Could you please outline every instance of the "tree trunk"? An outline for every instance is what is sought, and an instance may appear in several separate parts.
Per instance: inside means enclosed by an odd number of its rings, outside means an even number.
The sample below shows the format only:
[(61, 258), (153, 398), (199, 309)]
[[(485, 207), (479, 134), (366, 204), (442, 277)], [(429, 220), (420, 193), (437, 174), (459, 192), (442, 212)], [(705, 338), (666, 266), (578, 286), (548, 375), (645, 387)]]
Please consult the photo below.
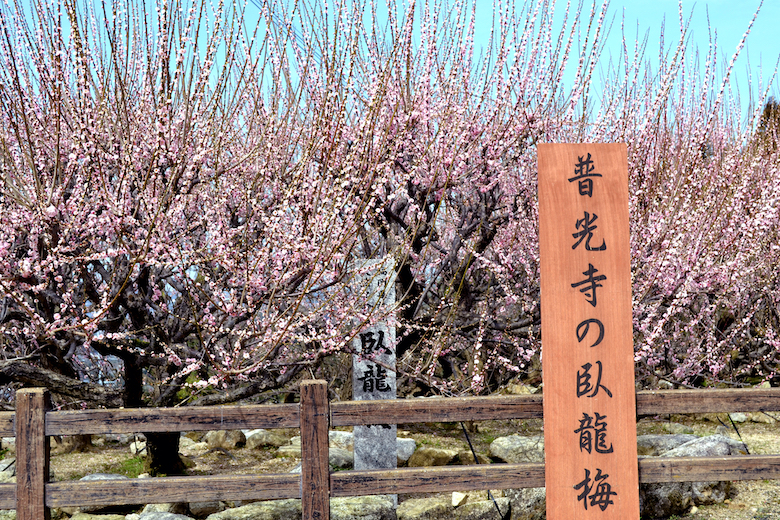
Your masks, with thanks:
[[(147, 441), (146, 446), (147, 455), (146, 460), (146, 470), (151, 476), (184, 475), (187, 469), (179, 454), (179, 432), (163, 433), (145, 433)], [(143, 371), (138, 358), (134, 356), (127, 356), (124, 360), (125, 388), (125, 399), (127, 407), (143, 407), (142, 393)]]
[(153, 477), (163, 476), (184, 475), (186, 472), (186, 467), (183, 461), (179, 455), (179, 442), (180, 434), (177, 432), (173, 433), (145, 433), (147, 441), (147, 449), (146, 470)]
[(80, 435), (75, 435), (64, 438), (63, 443), (66, 447), (65, 449), (66, 453), (82, 453), (89, 452), (93, 449), (92, 439), (92, 435), (88, 434), (84, 434)]

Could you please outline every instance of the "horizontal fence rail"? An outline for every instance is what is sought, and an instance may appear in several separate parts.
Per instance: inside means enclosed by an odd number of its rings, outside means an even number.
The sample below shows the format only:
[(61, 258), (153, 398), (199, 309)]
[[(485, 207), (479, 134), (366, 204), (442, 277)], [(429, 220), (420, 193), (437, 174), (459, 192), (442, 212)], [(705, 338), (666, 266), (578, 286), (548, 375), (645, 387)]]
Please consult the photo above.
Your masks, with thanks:
[[(301, 384), (301, 404), (69, 411), (47, 411), (47, 394), (41, 390), (20, 390), (17, 394), (17, 412), (0, 412), (0, 436), (17, 436), (17, 484), (0, 484), (0, 509), (16, 509), (19, 520), (41, 520), (52, 507), (186, 502), (196, 495), (200, 501), (219, 500), (264, 500), (301, 497), (304, 519), (328, 520), (328, 498), (335, 497), (416, 492), (437, 492), (534, 487), (544, 487), (544, 463), (478, 465), (328, 472), (328, 427), (374, 424), (394, 424), (543, 418), (543, 397), (539, 395), (450, 398), (421, 398), (378, 401), (328, 402), (326, 381), (307, 381)], [(300, 428), (302, 440), (302, 473), (195, 477), (166, 477), (109, 481), (47, 482), (49, 453), (47, 436), (64, 435), (238, 429), (249, 428)], [(640, 483), (691, 481), (780, 479), (780, 455), (748, 455), (744, 456), (685, 458), (640, 457), (638, 461)], [(728, 412), (780, 412), (780, 389), (721, 390), (686, 390), (636, 392), (637, 415)]]

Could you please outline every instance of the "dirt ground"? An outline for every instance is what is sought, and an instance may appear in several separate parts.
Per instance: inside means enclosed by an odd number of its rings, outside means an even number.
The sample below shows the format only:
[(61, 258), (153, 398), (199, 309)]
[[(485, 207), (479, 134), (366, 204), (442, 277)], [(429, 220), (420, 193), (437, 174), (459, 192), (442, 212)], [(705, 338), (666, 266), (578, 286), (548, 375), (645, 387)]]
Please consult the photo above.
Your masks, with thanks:
[[(780, 481), (741, 481), (734, 484), (738, 493), (723, 504), (696, 508), (684, 516), (672, 518), (691, 520), (780, 520)], [(142, 460), (130, 454), (128, 446), (105, 442), (98, 438), (93, 449), (86, 453), (65, 453), (65, 446), (55, 446), (52, 451), (51, 468), (54, 480), (67, 480), (98, 472), (115, 472), (134, 477), (143, 471)], [(296, 457), (277, 457), (274, 449), (253, 450), (242, 448), (228, 451), (196, 451), (189, 454), (194, 465), (189, 472), (199, 475), (266, 473), (288, 472), (300, 462)], [(399, 427), (399, 436), (413, 437), (419, 446), (469, 449), (461, 424), (421, 424)], [(468, 435), (476, 451), (487, 454), (489, 445), (495, 438), (516, 433), (535, 435), (542, 434), (542, 421), (489, 421), (467, 425)], [(637, 428), (638, 434), (667, 432), (673, 424), (688, 428), (698, 435), (710, 435), (730, 424), (725, 413), (706, 417), (684, 416), (646, 418), (639, 421)], [(736, 424), (739, 435), (731, 427), (729, 434), (744, 441), (752, 454), (780, 454), (780, 422), (768, 423), (745, 422)], [(298, 434), (298, 430), (280, 430), (289, 438)], [(412, 496), (399, 496), (403, 500)]]

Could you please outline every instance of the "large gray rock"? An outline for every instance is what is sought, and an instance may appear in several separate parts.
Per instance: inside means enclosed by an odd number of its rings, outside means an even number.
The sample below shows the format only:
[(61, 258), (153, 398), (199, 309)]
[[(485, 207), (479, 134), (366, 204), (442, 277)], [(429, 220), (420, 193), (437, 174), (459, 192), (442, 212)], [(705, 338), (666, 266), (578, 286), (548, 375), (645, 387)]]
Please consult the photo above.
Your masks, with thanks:
[(546, 516), (546, 492), (545, 488), (523, 488), (506, 490), (505, 493), (511, 504), (511, 520), (545, 520)]
[(510, 435), (512, 436), (496, 438), (490, 445), (490, 451), (491, 455), (505, 462), (510, 463), (544, 462), (544, 436), (530, 436)]
[(392, 497), (384, 495), (377, 496), (352, 497), (342, 498), (335, 498), (330, 500), (330, 516), (331, 520), (396, 520), (395, 506)]
[(259, 502), (235, 508), (227, 509), (221, 512), (209, 515), (206, 520), (300, 520), (302, 515), (301, 500), (295, 499), (287, 499), (285, 500), (279, 500), (263, 502)]
[[(677, 482), (640, 485), (640, 509), (643, 516), (652, 517), (664, 517), (683, 514), (692, 506), (708, 505), (721, 503), (733, 493), (732, 482)], [(746, 449), (743, 443), (722, 435), (714, 435), (692, 440), (662, 454), (663, 457), (707, 457), (737, 455), (746, 453)]]
[(743, 442), (721, 435), (713, 435), (694, 439), (662, 454), (665, 457), (708, 457), (738, 455), (743, 455), (748, 452)]
[[(673, 483), (640, 484), (640, 513), (643, 518), (660, 518), (685, 514), (692, 506), (708, 505), (721, 503), (733, 493), (731, 482), (675, 482)], [(737, 455), (746, 453), (742, 443), (728, 437), (717, 435), (701, 438), (682, 435), (659, 435), (657, 436), (639, 436), (646, 439), (638, 440), (640, 445), (657, 450), (664, 446), (675, 446), (659, 454), (664, 457), (696, 457)], [(512, 506), (511, 520), (544, 520), (546, 504), (544, 488), (507, 490), (506, 494), (510, 499)], [(683, 442), (686, 438), (690, 438), (687, 442)]]
[(678, 447), (686, 443), (700, 438), (694, 435), (684, 434), (651, 434), (647, 435), (641, 435), (637, 436), (637, 447), (638, 455), (643, 456), (656, 456)]

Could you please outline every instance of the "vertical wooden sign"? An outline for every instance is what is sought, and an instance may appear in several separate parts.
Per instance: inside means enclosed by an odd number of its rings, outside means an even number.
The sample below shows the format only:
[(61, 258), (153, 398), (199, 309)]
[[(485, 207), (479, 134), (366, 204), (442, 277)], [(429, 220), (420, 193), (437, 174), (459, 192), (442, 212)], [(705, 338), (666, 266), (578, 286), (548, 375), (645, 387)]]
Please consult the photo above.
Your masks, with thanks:
[(627, 154), (626, 144), (539, 144), (538, 149), (538, 183), (540, 234), (542, 340), (547, 520), (598, 519), (639, 520), (638, 478), (629, 235)]

